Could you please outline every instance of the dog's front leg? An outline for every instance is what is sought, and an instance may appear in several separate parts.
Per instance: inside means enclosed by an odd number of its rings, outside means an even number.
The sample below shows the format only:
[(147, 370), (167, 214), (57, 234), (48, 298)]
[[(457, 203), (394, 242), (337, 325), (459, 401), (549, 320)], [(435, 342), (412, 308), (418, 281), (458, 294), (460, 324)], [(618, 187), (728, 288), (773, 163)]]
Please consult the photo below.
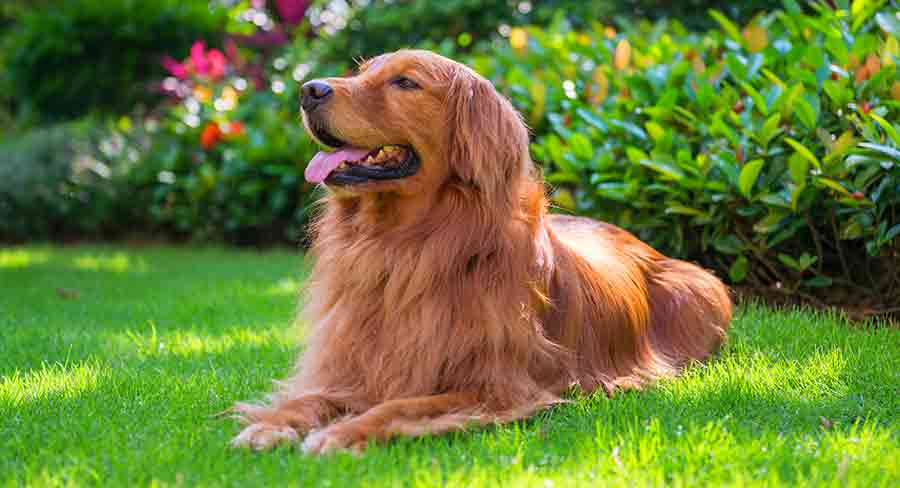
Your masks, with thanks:
[(308, 453), (321, 454), (336, 450), (362, 451), (370, 441), (383, 441), (398, 436), (408, 436), (413, 437), (431, 434), (437, 434), (464, 429), (467, 425), (481, 425), (510, 422), (529, 417), (537, 411), (562, 402), (556, 396), (547, 392), (543, 392), (532, 399), (512, 408), (494, 411), (481, 402), (477, 395), (469, 393), (452, 393), (388, 401), (373, 407), (361, 415), (337, 422), (321, 430), (311, 432), (303, 442), (303, 450)]
[(300, 437), (313, 429), (321, 426), (341, 414), (345, 407), (339, 398), (319, 393), (301, 394), (291, 399), (279, 399), (271, 405), (260, 405), (240, 403), (231, 409), (240, 421), (247, 425), (231, 442), (232, 447), (248, 447), (258, 450), (268, 449), (278, 444), (298, 441)]
[(470, 423), (484, 423), (485, 413), (481, 408), (476, 395), (464, 393), (450, 393), (437, 395), (387, 401), (373, 407), (360, 415), (337, 422), (323, 429), (310, 433), (303, 443), (303, 450), (308, 453), (322, 454), (334, 450), (345, 450), (362, 451), (369, 440), (382, 441), (399, 435), (414, 436), (460, 430)]

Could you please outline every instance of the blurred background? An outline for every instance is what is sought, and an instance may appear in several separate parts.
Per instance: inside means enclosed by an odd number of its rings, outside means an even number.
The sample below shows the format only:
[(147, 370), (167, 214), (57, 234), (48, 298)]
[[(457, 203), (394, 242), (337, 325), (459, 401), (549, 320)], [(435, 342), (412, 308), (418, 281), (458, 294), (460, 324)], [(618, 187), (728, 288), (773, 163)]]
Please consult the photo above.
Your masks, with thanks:
[(853, 303), (877, 311), (900, 306), (900, 125), (900, 77), (898, 73), (900, 18), (896, 0), (762, 1), (666, 0), (5, 0), (0, 6), (0, 243), (107, 241), (130, 243), (223, 243), (240, 246), (299, 245), (318, 190), (302, 181), (305, 164), (317, 150), (299, 124), (298, 87), (304, 79), (349, 73), (358, 59), (403, 47), (429, 48), (470, 65), (492, 81), (523, 114), (533, 133), (532, 156), (543, 166), (556, 211), (586, 215), (624, 226), (663, 251), (710, 266), (733, 284), (776, 296), (798, 297), (813, 303)]

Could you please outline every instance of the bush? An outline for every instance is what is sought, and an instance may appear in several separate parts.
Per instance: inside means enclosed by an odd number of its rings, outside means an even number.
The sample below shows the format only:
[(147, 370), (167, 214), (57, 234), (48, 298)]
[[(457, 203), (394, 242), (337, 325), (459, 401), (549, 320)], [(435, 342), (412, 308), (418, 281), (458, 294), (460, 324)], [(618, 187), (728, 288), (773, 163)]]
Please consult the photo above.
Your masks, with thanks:
[(266, 89), (231, 95), (238, 99), (234, 110), (220, 111), (214, 108), (215, 101), (237, 92), (229, 83), (210, 87), (211, 96), (175, 106), (158, 120), (150, 119), (154, 131), (149, 138), (139, 136), (133, 128), (130, 137), (148, 141), (139, 151), (139, 160), (127, 177), (127, 185), (131, 190), (130, 202), (150, 230), (163, 235), (200, 240), (225, 241), (240, 244), (262, 244), (276, 242), (298, 242), (307, 218), (306, 208), (313, 202), (313, 187), (302, 180), (303, 167), (318, 149), (305, 134), (296, 114), (295, 104), (280, 103), (293, 94), (275, 93)]
[(200, 58), (217, 56), (224, 65), (207, 73), (187, 72), (180, 78), (169, 77), (167, 84), (170, 97), (166, 103), (148, 115), (134, 117), (131, 122), (119, 125), (118, 135), (127, 141), (112, 157), (120, 159), (136, 155), (134, 163), (121, 182), (129, 191), (127, 206), (134, 210), (130, 222), (143, 221), (145, 231), (172, 237), (200, 240), (221, 240), (241, 244), (259, 244), (277, 242), (296, 242), (301, 238), (314, 188), (302, 179), (303, 167), (319, 149), (305, 133), (299, 118), (299, 84), (293, 80), (294, 68), (282, 60), (265, 77), (255, 71), (241, 72), (254, 67), (238, 57), (200, 49), (192, 53), (194, 64), (204, 64)]
[(90, 123), (83, 122), (32, 130), (21, 137), (0, 144), (0, 236), (0, 241), (15, 241), (88, 236), (102, 237), (104, 228), (116, 220), (117, 197), (115, 184), (110, 181), (112, 174), (110, 167), (94, 157), (96, 128)]
[(778, 0), (757, 0), (742, 2), (733, 2), (718, 0), (630, 0), (615, 2), (603, 0), (553, 0), (533, 1), (511, 0), (419, 0), (400, 2), (393, 0), (364, 1), (365, 8), (358, 8), (352, 12), (345, 26), (337, 25), (338, 33), (327, 40), (323, 58), (333, 61), (343, 61), (360, 56), (367, 57), (404, 47), (416, 46), (424, 42), (434, 43), (451, 42), (465, 48), (497, 35), (498, 26), (505, 24), (516, 25), (524, 24), (545, 25), (557, 17), (564, 17), (576, 26), (588, 26), (592, 20), (609, 20), (619, 16), (655, 18), (674, 17), (694, 28), (710, 27), (710, 19), (706, 12), (708, 8), (717, 7), (733, 18), (746, 18), (758, 11), (779, 5)]
[(161, 77), (163, 72), (159, 63), (161, 55), (172, 52), (183, 56), (195, 38), (212, 39), (222, 32), (226, 19), (224, 13), (210, 10), (206, 2), (186, 2), (178, 0), (128, 0), (111, 2), (103, 0), (70, 0), (53, 2), (52, 6), (27, 11), (16, 22), (2, 44), (3, 58), (0, 85), (20, 120), (42, 122), (75, 118), (92, 110), (110, 112), (128, 112), (136, 102), (152, 99), (148, 80)]
[[(555, 202), (568, 210), (624, 225), (661, 250), (700, 261), (730, 277), (731, 281), (840, 302), (846, 293), (877, 305), (896, 304), (900, 298), (900, 129), (895, 122), (900, 111), (898, 24), (890, 9), (834, 10), (822, 3), (805, 13), (790, 0), (784, 10), (760, 16), (742, 28), (713, 11), (721, 27), (704, 34), (689, 33), (676, 22), (636, 23), (619, 32), (599, 24), (581, 32), (560, 21), (548, 29), (514, 30), (508, 42), (473, 57), (471, 63), (504, 90), (524, 113), (535, 132), (534, 156), (545, 163), (547, 180), (555, 187)], [(826, 297), (818, 289), (830, 287)]]

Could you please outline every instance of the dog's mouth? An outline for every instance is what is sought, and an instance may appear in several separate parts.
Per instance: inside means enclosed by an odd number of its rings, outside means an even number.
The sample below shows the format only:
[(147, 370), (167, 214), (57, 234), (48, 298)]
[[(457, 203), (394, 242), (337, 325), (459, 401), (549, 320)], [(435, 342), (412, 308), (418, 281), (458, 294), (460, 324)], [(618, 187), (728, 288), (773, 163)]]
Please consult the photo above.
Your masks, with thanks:
[(372, 149), (351, 146), (347, 145), (332, 135), (320, 130), (315, 130), (315, 135), (318, 140), (334, 149), (330, 151), (320, 151), (309, 163), (305, 171), (305, 179), (311, 183), (323, 183), (342, 186), (401, 179), (415, 174), (419, 166), (419, 158), (411, 147), (400, 145), (386, 145)]

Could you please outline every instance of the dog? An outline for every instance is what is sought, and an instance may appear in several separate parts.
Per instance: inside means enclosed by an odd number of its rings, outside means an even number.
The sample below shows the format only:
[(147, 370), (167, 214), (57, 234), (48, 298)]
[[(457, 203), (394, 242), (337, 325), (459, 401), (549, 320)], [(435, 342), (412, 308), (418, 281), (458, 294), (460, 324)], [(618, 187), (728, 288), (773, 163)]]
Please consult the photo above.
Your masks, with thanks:
[(246, 425), (231, 444), (258, 449), (301, 440), (304, 452), (319, 454), (337, 450), (362, 450), (369, 444), (400, 436), (421, 436), (522, 419), (559, 402), (571, 387), (588, 392), (635, 388), (678, 373), (685, 364), (709, 357), (723, 341), (733, 312), (728, 290), (714, 275), (693, 264), (666, 257), (620, 228), (585, 218), (548, 214), (545, 186), (529, 155), (529, 133), (515, 109), (488, 81), (463, 65), (428, 51), (404, 50), (366, 60), (352, 77), (311, 80), (301, 87), (302, 117), (309, 134), (327, 150), (316, 155), (304, 170), (307, 181), (329, 188), (311, 230), (314, 264), (301, 317), (311, 325), (311, 334), (293, 375), (264, 403), (238, 403), (232, 411)]

